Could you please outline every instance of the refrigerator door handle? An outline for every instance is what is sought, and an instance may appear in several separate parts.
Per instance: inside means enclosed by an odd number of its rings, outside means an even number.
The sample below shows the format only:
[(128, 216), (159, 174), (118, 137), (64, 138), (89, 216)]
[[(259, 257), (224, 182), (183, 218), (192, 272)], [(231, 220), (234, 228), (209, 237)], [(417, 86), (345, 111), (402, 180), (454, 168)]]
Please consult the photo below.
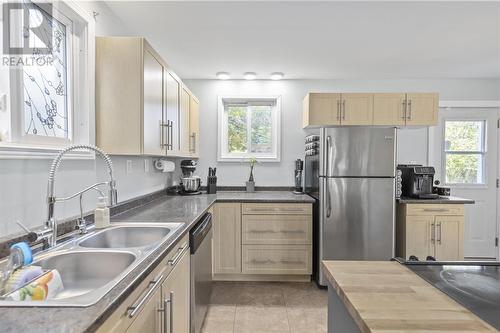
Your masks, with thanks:
[(325, 176), (331, 176), (330, 172), (330, 168), (332, 164), (331, 155), (332, 157), (332, 139), (330, 135), (329, 134), (326, 138), (326, 143), (325, 160), (324, 164), (325, 168)]
[(331, 203), (330, 194), (329, 190), (328, 181), (325, 181), (325, 197), (327, 205), (326, 210), (326, 218), (330, 218), (331, 216), (331, 209), (332, 211)]

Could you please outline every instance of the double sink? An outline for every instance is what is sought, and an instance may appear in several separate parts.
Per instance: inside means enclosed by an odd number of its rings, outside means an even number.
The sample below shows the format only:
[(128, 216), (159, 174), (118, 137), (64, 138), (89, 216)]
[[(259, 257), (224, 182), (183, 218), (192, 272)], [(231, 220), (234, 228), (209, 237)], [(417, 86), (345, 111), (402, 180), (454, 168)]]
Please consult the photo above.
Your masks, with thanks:
[(52, 306), (85, 307), (96, 303), (146, 258), (163, 244), (171, 239), (184, 223), (112, 223), (111, 227), (93, 232), (81, 237), (66, 242), (50, 250), (35, 257), (33, 265), (41, 266), (44, 270), (56, 269), (60, 274), (65, 288), (52, 299), (43, 301), (18, 301), (0, 300), (0, 306)]

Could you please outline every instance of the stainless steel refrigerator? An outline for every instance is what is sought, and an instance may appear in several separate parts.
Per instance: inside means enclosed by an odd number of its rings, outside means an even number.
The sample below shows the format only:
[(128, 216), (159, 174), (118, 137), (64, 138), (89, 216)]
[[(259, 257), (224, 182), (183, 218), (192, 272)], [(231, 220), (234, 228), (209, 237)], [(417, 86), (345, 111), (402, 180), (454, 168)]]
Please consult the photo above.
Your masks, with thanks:
[(321, 285), (327, 285), (320, 266), (322, 260), (390, 260), (394, 255), (395, 221), (395, 180), (396, 158), (396, 128), (389, 128), (349, 127), (351, 128), (325, 128), (320, 130), (319, 156), (306, 156), (305, 177), (305, 187), (307, 192), (318, 199), (316, 218), (317, 225), (315, 229), (316, 236), (315, 255), (316, 281)]

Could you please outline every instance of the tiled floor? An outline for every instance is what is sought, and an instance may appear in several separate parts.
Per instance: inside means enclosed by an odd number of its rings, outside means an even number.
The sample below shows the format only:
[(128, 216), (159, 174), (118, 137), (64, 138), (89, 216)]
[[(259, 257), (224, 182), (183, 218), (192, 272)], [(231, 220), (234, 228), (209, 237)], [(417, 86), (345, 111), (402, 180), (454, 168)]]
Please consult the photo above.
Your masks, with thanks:
[(327, 331), (327, 291), (318, 289), (314, 283), (289, 283), (267, 282), (215, 282), (212, 299), (203, 328), (202, 333), (272, 333), (276, 332), (283, 333), (322, 333)]

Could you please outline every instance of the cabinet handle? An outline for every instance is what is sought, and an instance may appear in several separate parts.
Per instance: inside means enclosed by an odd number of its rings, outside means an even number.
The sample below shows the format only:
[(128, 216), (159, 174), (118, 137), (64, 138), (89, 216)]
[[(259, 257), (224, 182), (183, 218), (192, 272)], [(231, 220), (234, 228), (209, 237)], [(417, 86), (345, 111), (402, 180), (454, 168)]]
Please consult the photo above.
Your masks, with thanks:
[(252, 263), (257, 264), (261, 264), (274, 263), (276, 262), (270, 259), (262, 260), (253, 259), (249, 262)]
[(170, 143), (170, 149), (173, 150), (173, 121), (170, 121), (170, 140), (169, 145)]
[(449, 210), (445, 208), (426, 208), (422, 210), (425, 212), (446, 212)]
[(340, 116), (341, 118), (340, 113), (341, 115), (340, 106), (341, 102), (339, 99), (337, 102), (337, 107), (336, 120), (340, 121)]
[(407, 106), (407, 100), (405, 100), (407, 99), (403, 100), (402, 105), (403, 105), (402, 116), (401, 118), (404, 120), (406, 120)]
[(175, 266), (180, 259), (185, 249), (187, 248), (188, 244), (189, 243), (184, 243), (182, 247), (179, 247), (176, 255), (171, 259), (170, 259), (167, 261), (168, 265), (173, 266)]
[(438, 232), (437, 241), (440, 245), (442, 242), (441, 237), (442, 239), (442, 226), (441, 222), (438, 222), (436, 225), (438, 229)]
[(411, 98), (408, 102), (408, 120), (411, 120), (412, 116), (412, 103)]
[(281, 263), (286, 264), (302, 264), (305, 262), (298, 260), (280, 260)]
[(272, 230), (250, 230), (247, 232), (252, 233), (276, 233), (276, 231)]
[(305, 233), (305, 231), (301, 230), (281, 230), (278, 232), (285, 233), (301, 234)]
[(173, 291), (171, 291), (169, 295), (170, 297), (169, 299), (165, 298), (163, 302), (163, 308), (158, 310), (158, 312), (163, 312), (164, 317), (163, 318), (163, 332), (166, 333), (173, 333)]
[(168, 132), (168, 128), (167, 124), (166, 124), (161, 121), (160, 122), (160, 148), (166, 147), (169, 146), (165, 143), (164, 142), (164, 131), (166, 127)]
[(434, 245), (435, 241), (435, 236), (436, 232), (435, 227), (435, 223), (431, 223), (431, 231), (430, 229), (431, 237), (431, 241)]
[(345, 120), (346, 110), (346, 102), (347, 101), (343, 100), (342, 105), (343, 112), (342, 119), (343, 120)]
[(190, 145), (189, 150), (191, 153), (195, 153), (196, 151), (196, 133), (192, 133), (190, 136), (190, 140), (191, 139), (189, 143)]
[(134, 317), (139, 311), (141, 307), (145, 304), (147, 300), (150, 296), (155, 290), (157, 286), (162, 281), (163, 277), (163, 275), (162, 275), (156, 279), (149, 282), (149, 286), (150, 288), (144, 296), (144, 297), (140, 299), (138, 303), (127, 308), (128, 316), (130, 318)]

